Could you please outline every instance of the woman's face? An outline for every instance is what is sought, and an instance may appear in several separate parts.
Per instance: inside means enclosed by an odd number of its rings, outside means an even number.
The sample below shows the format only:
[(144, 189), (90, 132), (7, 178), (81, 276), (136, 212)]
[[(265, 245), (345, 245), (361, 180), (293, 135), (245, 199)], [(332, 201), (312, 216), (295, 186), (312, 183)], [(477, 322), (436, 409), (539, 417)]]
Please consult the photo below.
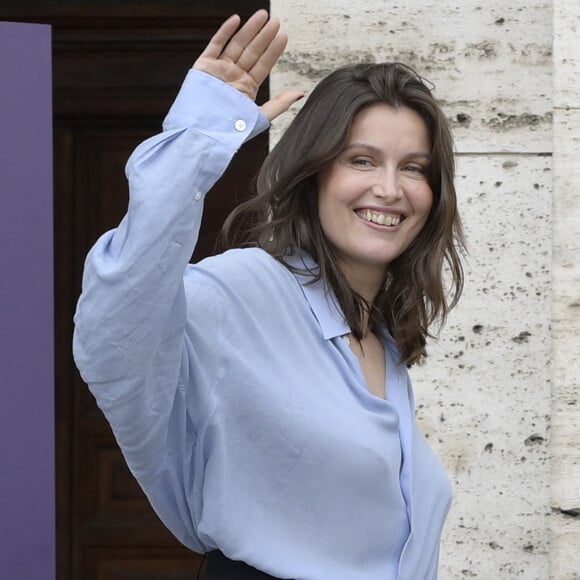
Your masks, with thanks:
[(429, 215), (433, 201), (433, 194), (427, 178), (427, 170), (430, 162), (431, 140), (427, 126), (418, 113), (406, 107), (396, 109), (379, 102), (359, 112), (355, 118), (349, 135), (342, 151), (319, 176), (318, 206), (320, 223), (327, 238), (337, 253), (345, 276), (368, 276), (382, 280), (389, 264), (407, 249), (422, 229)]

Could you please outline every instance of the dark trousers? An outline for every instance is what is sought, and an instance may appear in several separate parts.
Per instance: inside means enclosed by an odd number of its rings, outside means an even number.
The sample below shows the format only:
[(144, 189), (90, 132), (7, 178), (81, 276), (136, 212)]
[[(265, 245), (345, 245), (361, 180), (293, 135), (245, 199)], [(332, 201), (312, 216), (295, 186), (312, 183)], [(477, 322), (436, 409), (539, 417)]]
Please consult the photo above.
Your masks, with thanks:
[(206, 566), (204, 580), (281, 580), (256, 569), (243, 562), (228, 559), (222, 552), (216, 550), (206, 554)]

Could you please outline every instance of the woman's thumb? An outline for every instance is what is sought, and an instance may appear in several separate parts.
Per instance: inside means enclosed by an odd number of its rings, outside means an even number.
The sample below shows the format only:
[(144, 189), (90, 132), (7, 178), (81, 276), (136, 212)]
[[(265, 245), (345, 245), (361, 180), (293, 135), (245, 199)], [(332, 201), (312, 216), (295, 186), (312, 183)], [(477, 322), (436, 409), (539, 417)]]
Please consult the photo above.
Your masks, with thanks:
[(274, 98), (261, 105), (260, 109), (265, 116), (271, 121), (289, 109), (297, 101), (304, 97), (304, 91), (286, 91), (278, 95)]

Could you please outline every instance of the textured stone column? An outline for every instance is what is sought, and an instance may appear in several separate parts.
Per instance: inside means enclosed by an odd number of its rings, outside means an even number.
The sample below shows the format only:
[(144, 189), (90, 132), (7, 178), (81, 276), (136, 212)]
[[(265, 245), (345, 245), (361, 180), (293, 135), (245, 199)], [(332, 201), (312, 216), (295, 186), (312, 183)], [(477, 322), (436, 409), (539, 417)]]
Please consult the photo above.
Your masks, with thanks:
[(568, 580), (580, 578), (580, 323), (580, 4), (575, 0), (554, 0), (554, 143), (553, 288), (553, 403), (551, 444), (552, 460), (552, 536), (552, 579), (557, 580)]
[[(288, 52), (272, 76), (270, 89), (274, 94), (288, 87), (310, 88), (321, 76), (342, 64), (361, 61), (398, 60), (411, 65), (436, 84), (436, 92), (455, 130), (458, 167), (457, 188), (469, 243), (466, 289), (461, 303), (452, 314), (438, 341), (430, 345), (428, 363), (412, 371), (421, 426), (446, 466), (455, 487), (455, 501), (445, 532), (441, 557), (441, 579), (497, 579), (546, 580), (550, 575), (550, 460), (552, 276), (552, 0), (481, 1), (409, 0), (405, 2), (272, 0), (272, 13), (281, 17), (290, 36)], [(562, 396), (555, 399), (570, 412), (564, 394), (571, 400), (574, 376), (562, 374), (574, 367), (578, 344), (568, 344), (574, 328), (559, 324)], [(569, 304), (580, 301), (572, 286), (575, 264), (566, 269)], [(571, 433), (559, 435), (562, 456), (573, 457)], [(560, 211), (572, 217), (576, 203), (569, 191)], [(560, 243), (568, 264), (573, 262), (573, 247)], [(288, 122), (281, 118), (272, 131), (273, 142)], [(578, 215), (568, 224), (568, 237), (579, 224)], [(569, 161), (566, 179), (578, 175), (578, 161), (574, 174)], [(567, 488), (570, 497), (575, 479), (570, 475)], [(573, 567), (575, 558), (569, 548), (567, 555)], [(576, 0), (561, 2), (571, 7)], [(572, 125), (566, 126), (572, 140)]]

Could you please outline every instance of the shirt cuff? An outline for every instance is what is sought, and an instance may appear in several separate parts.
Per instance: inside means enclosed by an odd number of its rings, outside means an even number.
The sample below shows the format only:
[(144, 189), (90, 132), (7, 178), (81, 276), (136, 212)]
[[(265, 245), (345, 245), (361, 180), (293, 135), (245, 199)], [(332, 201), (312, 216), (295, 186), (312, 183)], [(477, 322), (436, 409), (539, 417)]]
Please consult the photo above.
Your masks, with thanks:
[(242, 144), (265, 130), (269, 127), (269, 122), (254, 102), (244, 94), (217, 78), (204, 72), (194, 69), (190, 69), (172, 106), (163, 123), (164, 130), (191, 128), (221, 142), (233, 143), (239, 148)]

